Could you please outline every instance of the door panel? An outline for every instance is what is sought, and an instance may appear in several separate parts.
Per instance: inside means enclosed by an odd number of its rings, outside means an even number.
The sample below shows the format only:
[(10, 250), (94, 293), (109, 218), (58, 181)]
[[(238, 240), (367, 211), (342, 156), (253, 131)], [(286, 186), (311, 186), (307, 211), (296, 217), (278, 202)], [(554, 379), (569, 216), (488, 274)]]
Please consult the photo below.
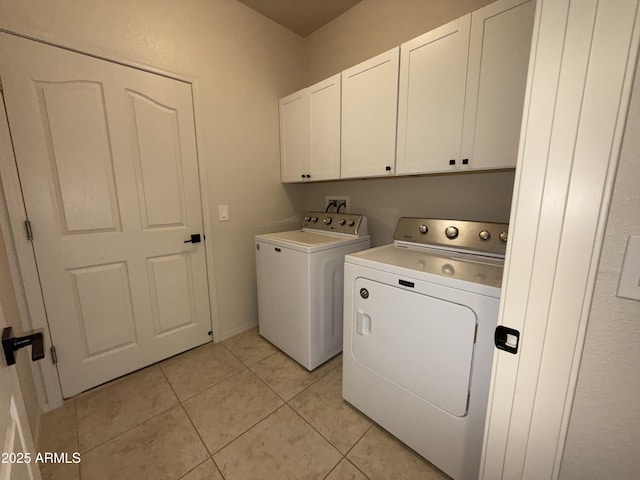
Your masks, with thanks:
[[(452, 170), (457, 169), (460, 164), (461, 135), (463, 120), (465, 86), (471, 14), (469, 14), (401, 45), (400, 85), (399, 92), (397, 156), (397, 174), (405, 174)], [(448, 164), (452, 159), (457, 161), (453, 166)]]
[(341, 178), (348, 178), (392, 175), (395, 171), (396, 127), (398, 96), (399, 46), (342, 72), (342, 101)]
[(145, 219), (145, 228), (168, 226), (184, 226), (186, 222), (184, 182), (177, 114), (175, 109), (160, 104), (135, 92), (129, 92), (134, 122), (132, 126), (132, 136), (134, 140), (134, 157), (141, 185), (139, 190), (141, 194), (140, 207)]
[(509, 0), (501, 2), (495, 2), (473, 13), (472, 18), (462, 148), (462, 157), (470, 159), (469, 167), (475, 169), (515, 167), (517, 157), (531, 44), (535, 1)]
[(202, 233), (203, 226), (191, 88), (190, 84), (7, 35), (0, 35), (0, 69), (27, 213), (33, 225), (33, 242), (52, 339), (58, 354), (58, 370), (65, 398), (210, 340), (211, 325), (204, 244), (183, 243), (193, 233)]
[[(114, 264), (85, 267), (68, 271), (72, 277), (77, 313), (76, 317), (80, 320), (80, 328), (84, 335), (86, 354), (86, 359), (137, 343), (137, 338), (132, 303), (132, 295), (129, 275), (126, 263), (120, 262)], [(106, 304), (109, 308), (105, 309)]]
[[(359, 363), (414, 394), (456, 416), (466, 416), (475, 340), (476, 316), (470, 308), (448, 301), (357, 277), (354, 288), (354, 311), (349, 319), (353, 324), (351, 340), (353, 357)], [(368, 294), (365, 298), (360, 295), (361, 289), (366, 289)]]
[(115, 182), (113, 174), (113, 160), (110, 149), (109, 129), (106, 122), (105, 101), (102, 85), (96, 82), (75, 81), (67, 82), (44, 82), (34, 81), (37, 94), (44, 139), (58, 210), (61, 214), (61, 229), (64, 234), (89, 233), (100, 231), (120, 230), (118, 206), (115, 193)]
[(147, 259), (152, 302), (152, 311), (154, 320), (155, 334), (157, 336), (168, 334), (174, 330), (197, 323), (197, 319), (194, 315), (197, 311), (191, 283), (193, 278), (193, 270), (190, 256), (181, 253), (148, 259)]

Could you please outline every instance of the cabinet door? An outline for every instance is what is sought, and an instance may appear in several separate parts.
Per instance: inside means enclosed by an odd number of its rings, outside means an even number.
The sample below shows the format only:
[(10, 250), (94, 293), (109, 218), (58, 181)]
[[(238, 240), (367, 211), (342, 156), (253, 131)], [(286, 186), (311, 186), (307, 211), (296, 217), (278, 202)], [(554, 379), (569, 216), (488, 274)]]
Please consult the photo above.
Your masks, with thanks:
[(468, 49), (471, 13), (405, 43), (401, 47), (400, 81), (398, 115), (397, 162), (396, 170), (397, 174), (412, 174), (457, 169), (460, 164), (460, 157)]
[(306, 180), (306, 175), (310, 175), (309, 120), (309, 100), (308, 89), (304, 89), (279, 100), (280, 131), (281, 163), (281, 182), (300, 182)]
[(341, 85), (341, 75), (337, 74), (325, 80), (309, 87), (310, 131), (311, 180), (340, 179), (340, 133), (341, 123), (340, 119)]
[(341, 150), (342, 154), (341, 177), (346, 178), (392, 175), (395, 169), (395, 153), (397, 102), (399, 46), (389, 51), (342, 72), (342, 141)]
[(481, 169), (515, 167), (517, 156), (529, 59), (535, 6), (534, 0), (500, 0), (472, 13), (471, 30), (462, 148), (462, 157), (468, 159), (468, 168)]

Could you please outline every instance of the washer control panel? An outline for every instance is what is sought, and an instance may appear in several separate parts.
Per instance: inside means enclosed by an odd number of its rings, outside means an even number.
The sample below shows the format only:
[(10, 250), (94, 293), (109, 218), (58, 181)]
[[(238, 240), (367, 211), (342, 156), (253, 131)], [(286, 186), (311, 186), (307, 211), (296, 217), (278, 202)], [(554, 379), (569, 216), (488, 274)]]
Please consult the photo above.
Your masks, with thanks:
[(398, 222), (394, 235), (394, 241), (413, 243), (456, 250), (482, 253), (498, 257), (504, 257), (508, 235), (508, 224), (440, 219), (430, 219), (411, 217), (401, 217)]
[(310, 229), (356, 236), (367, 236), (367, 220), (365, 216), (356, 214), (352, 214), (329, 212), (330, 213), (309, 211), (304, 214), (302, 229)]

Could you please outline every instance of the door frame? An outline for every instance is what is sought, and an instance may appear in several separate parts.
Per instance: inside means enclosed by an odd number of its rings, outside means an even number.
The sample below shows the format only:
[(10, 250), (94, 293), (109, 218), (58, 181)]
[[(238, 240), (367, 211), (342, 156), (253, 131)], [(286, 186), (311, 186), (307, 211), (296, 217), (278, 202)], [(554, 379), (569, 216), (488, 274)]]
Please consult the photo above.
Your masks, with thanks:
[(598, 269), (637, 63), (640, 38), (640, 2), (636, 0), (609, 2), (602, 0), (538, 0), (510, 224), (510, 233), (499, 323), (521, 331), (518, 355), (495, 350), (481, 471), (482, 479), (520, 478), (555, 479), (559, 476)]
[[(10, 266), (12, 280), (16, 294), (22, 325), (25, 330), (44, 329), (45, 353), (50, 353), (51, 335), (49, 327), (32, 244), (26, 237), (23, 223), (26, 218), (26, 209), (22, 193), (18, 169), (13, 150), (12, 144), (8, 143), (7, 147), (0, 150), (0, 175), (6, 208), (0, 208), (0, 226), (3, 232), (11, 231), (12, 243), (5, 232), (7, 242), (6, 248)], [(91, 57), (184, 82), (191, 86), (195, 128), (197, 159), (204, 232), (205, 237), (211, 239), (204, 242), (209, 292), (208, 297), (214, 343), (222, 342), (217, 300), (214, 261), (214, 236), (210, 206), (210, 193), (207, 180), (207, 166), (202, 157), (204, 150), (204, 139), (198, 128), (202, 124), (199, 104), (199, 82), (197, 78), (189, 75), (169, 71), (149, 65), (129, 60), (122, 60), (94, 54), (46, 41), (36, 39), (0, 28), (0, 33), (6, 34)], [(63, 399), (57, 368), (49, 358), (43, 362), (31, 363), (41, 408), (46, 412), (62, 405)], [(0, 107), (0, 113), (6, 117), (4, 103)], [(2, 90), (1, 75), (0, 71), (0, 90)]]

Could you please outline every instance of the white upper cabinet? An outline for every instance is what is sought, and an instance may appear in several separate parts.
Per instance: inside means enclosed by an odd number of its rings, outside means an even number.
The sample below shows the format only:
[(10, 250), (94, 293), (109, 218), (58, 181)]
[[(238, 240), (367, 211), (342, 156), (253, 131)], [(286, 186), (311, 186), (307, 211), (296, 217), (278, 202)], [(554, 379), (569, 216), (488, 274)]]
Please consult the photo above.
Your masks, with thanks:
[(461, 169), (486, 169), (514, 167), (516, 163), (530, 50), (535, 4), (534, 0), (500, 0), (425, 34), (402, 45), (398, 115), (397, 174), (427, 173)]
[(292, 182), (431, 173), (463, 169), (483, 170), (516, 167), (536, 0), (499, 0), (470, 14), (466, 15), (315, 85), (280, 100), (281, 164), (282, 182)]
[(340, 171), (341, 101), (341, 75), (337, 74), (308, 88), (310, 119), (310, 161), (311, 167), (310, 180), (319, 180), (340, 179)]
[(405, 43), (401, 47), (400, 76), (398, 116), (397, 157), (396, 174), (410, 174), (451, 170), (459, 168), (464, 105), (471, 13)]
[(299, 91), (280, 100), (279, 104), (280, 116), (281, 182), (301, 182), (319, 180), (340, 179), (340, 127), (341, 75), (337, 74), (312, 86)]
[(342, 72), (342, 136), (341, 149), (342, 155), (341, 178), (367, 177), (393, 175), (395, 168), (397, 101), (398, 86), (399, 47), (395, 48)]
[(530, 52), (535, 6), (535, 0), (500, 0), (472, 13), (470, 45), (461, 156), (469, 162), (461, 168), (484, 169), (515, 167), (517, 156)]
[(280, 133), (281, 165), (281, 182), (300, 182), (305, 180), (310, 173), (310, 157), (309, 100), (308, 89), (304, 89), (279, 100)]

